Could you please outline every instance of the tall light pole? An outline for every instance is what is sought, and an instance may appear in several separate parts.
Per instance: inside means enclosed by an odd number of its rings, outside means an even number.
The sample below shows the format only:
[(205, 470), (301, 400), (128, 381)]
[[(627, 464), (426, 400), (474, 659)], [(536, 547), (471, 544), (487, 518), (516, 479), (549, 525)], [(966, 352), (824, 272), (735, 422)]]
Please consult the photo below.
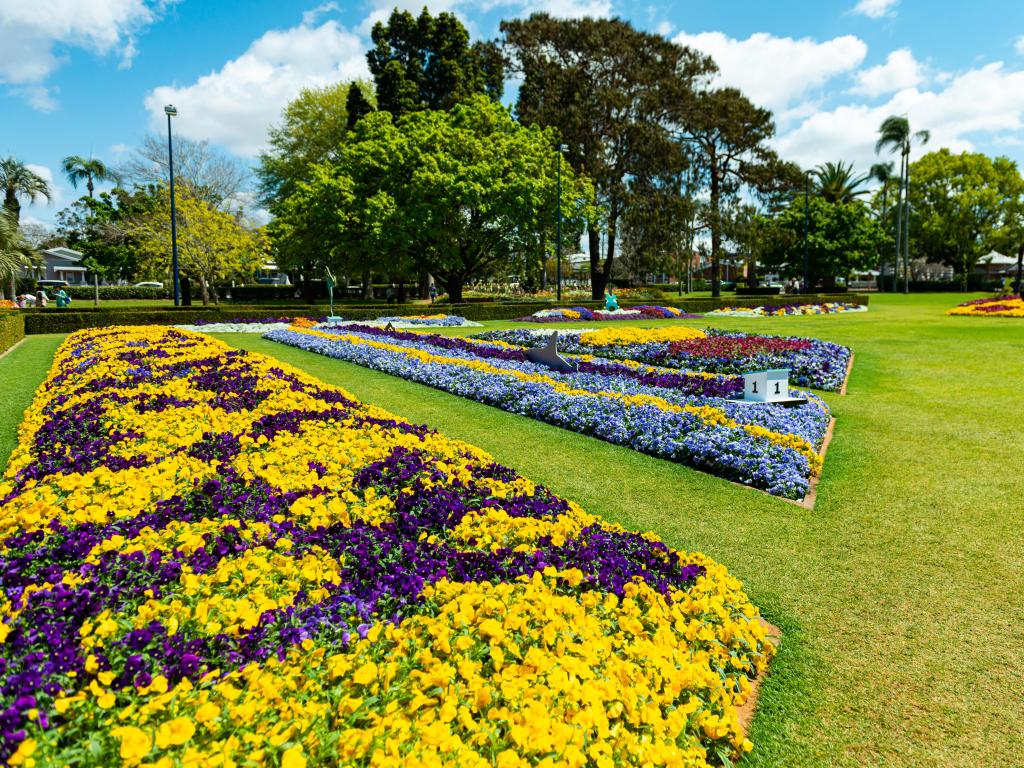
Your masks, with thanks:
[(167, 117), (170, 191), (172, 254), (173, 295), (175, 307), (179, 307), (181, 299), (180, 294), (180, 288), (178, 254), (176, 235), (176, 221), (173, 158), (173, 149), (171, 123), (171, 118), (178, 115), (175, 105), (167, 105), (164, 110)]
[(805, 218), (803, 258), (803, 293), (808, 293), (809, 289), (809, 201), (810, 179), (812, 171), (805, 171)]
[(562, 251), (561, 228), (562, 219), (561, 172), (561, 168), (562, 154), (568, 150), (568, 146), (564, 144), (560, 144), (558, 148), (557, 175), (557, 213), (556, 236), (556, 258), (557, 262), (556, 271), (557, 288), (556, 289), (556, 301), (560, 303), (562, 296), (562, 284), (561, 267)]

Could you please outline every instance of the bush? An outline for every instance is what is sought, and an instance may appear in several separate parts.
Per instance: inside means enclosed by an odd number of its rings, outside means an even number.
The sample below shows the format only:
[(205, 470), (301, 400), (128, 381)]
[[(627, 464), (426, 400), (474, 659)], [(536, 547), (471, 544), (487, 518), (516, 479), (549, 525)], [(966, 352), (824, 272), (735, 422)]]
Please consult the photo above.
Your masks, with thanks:
[(20, 311), (0, 311), (0, 355), (2, 355), (20, 341), (25, 336), (25, 319), (23, 315)]
[[(140, 287), (130, 286), (101, 286), (99, 288), (99, 297), (101, 301), (108, 300), (163, 299), (170, 297), (170, 291), (166, 288)], [(92, 301), (95, 295), (95, 290), (93, 286), (76, 286), (68, 286), (63, 290), (75, 301)], [(48, 289), (47, 293), (52, 297), (57, 291)]]
[(777, 286), (768, 286), (746, 287), (741, 286), (736, 288), (736, 296), (746, 296), (779, 295), (782, 290)]
[[(939, 292), (963, 292), (963, 287), (959, 278), (951, 281), (932, 281), (910, 280), (910, 293)], [(968, 278), (968, 292), (974, 292), (983, 291), (987, 292), (996, 291), (1002, 288), (1003, 282), (1000, 278), (992, 278), (979, 274), (970, 274)], [(897, 292), (903, 292), (903, 281), (899, 280), (897, 287)]]

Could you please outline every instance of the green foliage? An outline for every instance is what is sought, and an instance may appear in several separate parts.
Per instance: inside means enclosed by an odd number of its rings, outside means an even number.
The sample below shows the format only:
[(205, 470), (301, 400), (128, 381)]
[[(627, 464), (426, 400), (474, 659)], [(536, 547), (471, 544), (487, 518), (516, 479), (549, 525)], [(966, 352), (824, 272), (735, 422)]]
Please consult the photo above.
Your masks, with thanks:
[(0, 160), (0, 187), (4, 194), (4, 208), (13, 219), (15, 224), (19, 224), (21, 203), (18, 197), (27, 197), (30, 202), (35, 202), (37, 198), (43, 197), (49, 200), (52, 194), (49, 184), (41, 177), (16, 158), (10, 156)]
[(12, 347), (25, 336), (25, 324), (24, 317), (20, 311), (6, 311), (0, 310), (0, 356)]
[(859, 176), (855, 175), (852, 163), (848, 164), (841, 161), (837, 163), (827, 162), (818, 166), (813, 172), (816, 180), (815, 192), (830, 203), (847, 203), (868, 192), (861, 187), (870, 177), (869, 175)]
[(26, 264), (33, 263), (35, 253), (25, 238), (13, 216), (4, 210), (0, 210), (0, 296), (5, 289), (10, 293), (12, 299), (15, 292), (13, 288), (16, 276)]
[[(673, 139), (673, 112), (693, 103), (695, 87), (716, 68), (708, 58), (657, 35), (639, 31), (622, 19), (557, 19), (539, 12), (526, 19), (506, 20), (500, 26), (521, 81), (516, 108), (517, 116), (524, 122), (554, 128), (568, 148), (567, 158), (571, 165), (594, 182), (594, 205), (601, 215), (592, 217), (588, 230), (593, 298), (600, 298), (612, 273), (619, 222), (632, 206), (643, 206), (649, 190), (666, 189), (686, 167), (685, 153)], [(644, 242), (652, 239), (638, 228), (642, 213), (625, 222)], [(608, 234), (602, 261), (602, 230)]]
[(926, 155), (910, 165), (914, 183), (910, 190), (910, 201), (914, 216), (911, 222), (911, 231), (918, 253), (931, 261), (944, 263), (954, 268), (964, 282), (979, 258), (993, 248), (1014, 249), (1021, 241), (1021, 199), (1024, 194), (1024, 182), (1015, 163), (1005, 157), (990, 158), (984, 154), (963, 152), (957, 155), (944, 148)]
[(376, 22), (371, 34), (374, 47), (367, 53), (367, 61), (375, 82), (378, 108), (390, 112), (396, 117), (418, 110), (446, 110), (476, 94), (483, 94), (496, 102), (501, 96), (504, 78), (503, 60), (496, 46), (486, 43), (470, 44), (468, 31), (453, 13), (443, 12), (433, 18), (425, 7), (418, 18), (407, 11), (394, 10), (386, 23)]
[[(130, 285), (100, 285), (98, 288), (100, 301), (146, 300), (165, 299), (170, 296), (170, 288), (138, 287)], [(90, 302), (95, 298), (96, 287), (90, 285), (86, 286), (76, 286), (72, 285), (64, 288), (69, 297), (75, 301)]]
[(361, 119), (366, 115), (375, 110), (374, 104), (367, 96), (362, 86), (358, 83), (354, 82), (349, 87), (346, 99), (346, 124), (350, 130)]
[(155, 189), (136, 188), (132, 191), (117, 188), (94, 197), (82, 197), (57, 214), (57, 233), (66, 245), (83, 253), (83, 264), (106, 280), (135, 280), (139, 271), (139, 241), (132, 233), (133, 222), (152, 213), (159, 205), (159, 197)]
[[(870, 268), (876, 261), (878, 248), (884, 236), (880, 225), (873, 219), (867, 206), (863, 202), (831, 203), (819, 196), (809, 198), (809, 232), (808, 237), (809, 275), (812, 286), (821, 280), (827, 291), (834, 286), (836, 277), (844, 277), (857, 270)], [(776, 220), (772, 247), (764, 255), (765, 265), (789, 276), (803, 276), (805, 205), (803, 198), (797, 198)]]
[(85, 180), (89, 198), (93, 196), (94, 190), (94, 182), (116, 181), (118, 177), (103, 161), (97, 158), (72, 155), (64, 158), (62, 162), (62, 168), (73, 188), (77, 189), (79, 183)]
[[(210, 302), (210, 288), (213, 282), (233, 275), (248, 276), (258, 269), (266, 257), (266, 242), (262, 233), (249, 230), (242, 223), (239, 216), (215, 207), (206, 201), (185, 194), (177, 197), (177, 239), (180, 269), (183, 274), (199, 281), (204, 306)], [(171, 279), (169, 254), (171, 254), (170, 201), (168, 191), (161, 188), (157, 205), (132, 222), (130, 231), (138, 244), (141, 274), (167, 282)]]

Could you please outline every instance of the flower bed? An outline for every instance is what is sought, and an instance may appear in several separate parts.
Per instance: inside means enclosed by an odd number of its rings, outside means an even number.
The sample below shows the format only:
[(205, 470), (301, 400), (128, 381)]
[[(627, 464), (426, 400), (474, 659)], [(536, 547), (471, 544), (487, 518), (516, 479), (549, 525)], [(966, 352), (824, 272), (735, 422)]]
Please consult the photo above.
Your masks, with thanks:
[(456, 315), (438, 314), (432, 315), (402, 316), (390, 316), (378, 318), (376, 323), (408, 324), (414, 326), (441, 327), (457, 327), (467, 325), (468, 321), (464, 317)]
[(701, 315), (686, 314), (679, 308), (649, 305), (641, 305), (612, 311), (598, 310), (591, 310), (584, 307), (560, 308), (540, 310), (529, 316), (517, 318), (515, 322), (553, 323), (558, 322), (633, 320), (695, 318)]
[[(606, 328), (596, 331), (568, 331), (559, 333), (559, 348), (571, 353), (587, 353), (611, 359), (637, 361), (655, 366), (724, 374), (737, 374), (771, 368), (789, 368), (791, 383), (829, 391), (841, 390), (852, 354), (848, 347), (815, 339), (731, 332), (714, 329), (703, 331), (678, 326), (664, 329)], [(516, 329), (477, 334), (473, 338), (523, 347), (538, 347), (547, 343), (548, 335), (528, 330)]]
[(752, 605), (724, 568), (702, 555), (675, 552), (649, 534), (633, 534), (599, 519), (499, 465), (481, 450), (403, 421), (270, 358), (234, 351), (210, 338), (159, 326), (79, 331), (65, 341), (25, 418), (20, 440), (0, 487), (2, 695), (0, 758), (14, 765), (305, 765), (442, 763), (472, 766), (536, 765), (553, 756), (570, 763), (719, 765), (749, 749), (736, 714), (774, 651)]
[(1020, 296), (1010, 295), (997, 298), (985, 298), (965, 302), (947, 311), (947, 315), (974, 316), (1003, 317), (1020, 318), (1024, 317), (1024, 300)]
[(717, 316), (754, 317), (835, 314), (844, 314), (860, 312), (867, 312), (868, 306), (843, 302), (830, 302), (821, 304), (799, 304), (759, 306), (751, 308), (739, 307), (729, 307), (713, 310), (705, 314)]
[(742, 388), (739, 378), (700, 373), (688, 374), (629, 361), (612, 362), (586, 355), (573, 359), (581, 368), (573, 373), (559, 373), (526, 360), (523, 350), (503, 344), (379, 329), (351, 327), (339, 332), (300, 328), (270, 331), (266, 338), (438, 388), (457, 395), (678, 462), (788, 498), (803, 498), (822, 461), (817, 453), (831, 420), (827, 406), (817, 396), (801, 407), (755, 406), (728, 402), (722, 397), (739, 395)]

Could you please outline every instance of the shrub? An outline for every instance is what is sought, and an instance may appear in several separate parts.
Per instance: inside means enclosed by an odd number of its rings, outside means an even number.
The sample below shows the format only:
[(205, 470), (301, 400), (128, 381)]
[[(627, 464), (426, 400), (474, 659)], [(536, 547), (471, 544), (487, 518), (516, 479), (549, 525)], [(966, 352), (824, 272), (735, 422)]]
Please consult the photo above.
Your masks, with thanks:
[[(164, 299), (171, 296), (168, 288), (162, 288), (127, 286), (102, 286), (98, 288), (100, 300)], [(77, 286), (67, 286), (64, 290), (74, 301), (91, 301), (95, 295), (95, 288), (91, 286)], [(57, 291), (48, 289), (48, 296), (53, 294)]]
[(0, 311), (0, 355), (2, 355), (24, 337), (25, 333), (25, 318), (19, 311), (12, 311), (8, 312)]

